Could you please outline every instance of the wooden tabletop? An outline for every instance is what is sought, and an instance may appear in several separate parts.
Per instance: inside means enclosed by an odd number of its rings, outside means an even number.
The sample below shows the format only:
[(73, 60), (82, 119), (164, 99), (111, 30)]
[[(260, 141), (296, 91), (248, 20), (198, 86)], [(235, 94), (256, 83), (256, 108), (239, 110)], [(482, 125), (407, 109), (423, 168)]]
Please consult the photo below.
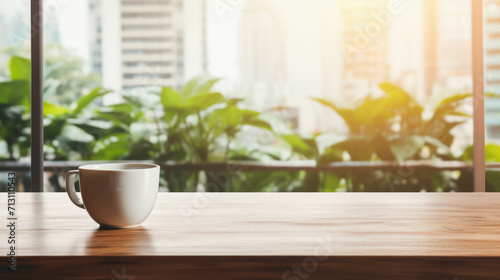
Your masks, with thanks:
[[(207, 193), (161, 193), (150, 217), (139, 227), (129, 229), (103, 230), (81, 209), (73, 205), (65, 193), (17, 193), (16, 204), (16, 240), (17, 272), (8, 272), (6, 263), (8, 227), (1, 227), (0, 252), (3, 257), (0, 279), (40, 279), (305, 279), (500, 279), (500, 194), (486, 193)], [(7, 223), (7, 193), (0, 196), (4, 219)]]

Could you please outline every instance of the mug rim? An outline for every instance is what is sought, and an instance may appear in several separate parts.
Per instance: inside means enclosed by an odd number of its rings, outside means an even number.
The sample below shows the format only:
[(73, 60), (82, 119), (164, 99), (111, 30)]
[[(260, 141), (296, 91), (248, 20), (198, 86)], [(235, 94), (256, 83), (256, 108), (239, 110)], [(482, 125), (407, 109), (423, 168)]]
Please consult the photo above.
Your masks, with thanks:
[[(96, 163), (94, 164), (89, 164), (83, 165), (78, 167), (78, 170), (94, 171), (111, 172), (139, 172), (147, 170), (151, 170), (159, 167), (159, 165), (151, 163)], [(125, 167), (139, 167), (137, 168), (123, 168)]]

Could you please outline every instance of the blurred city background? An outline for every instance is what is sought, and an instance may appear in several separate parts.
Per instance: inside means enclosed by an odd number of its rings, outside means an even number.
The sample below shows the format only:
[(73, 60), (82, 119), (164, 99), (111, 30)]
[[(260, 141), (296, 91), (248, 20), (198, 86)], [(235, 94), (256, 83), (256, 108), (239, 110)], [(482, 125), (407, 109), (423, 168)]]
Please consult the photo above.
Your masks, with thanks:
[[(135, 119), (141, 126), (128, 123), (127, 133), (135, 135), (144, 130), (164, 130), (166, 133), (147, 132), (141, 141), (127, 138), (129, 142), (137, 141), (137, 154), (164, 150), (163, 156), (134, 157), (131, 150), (124, 156), (101, 156), (115, 138), (106, 139), (104, 119), (88, 115), (79, 122), (74, 115), (66, 120), (73, 128), (65, 133), (72, 135), (83, 131), (91, 144), (92, 156), (85, 156), (80, 145), (60, 152), (62, 137), (46, 140), (47, 160), (107, 160), (140, 159), (189, 161), (254, 160), (265, 162), (275, 160), (355, 161), (414, 160), (426, 159), (467, 161), (472, 141), (472, 100), (466, 96), (472, 92), (471, 0), (198, 0), (45, 0), (44, 34), (46, 71), (44, 98), (57, 113), (47, 115), (47, 129), (60, 118), (63, 107), (68, 116), (73, 103), (98, 87), (111, 91), (100, 94), (91, 104), (102, 114), (136, 98), (141, 99), (141, 114), (150, 121)], [(229, 133), (227, 127), (221, 130), (225, 137), (211, 139), (223, 148), (208, 148), (214, 155), (176, 158), (161, 145), (174, 139), (167, 116), (168, 106), (154, 106), (168, 99), (166, 87), (183, 94), (193, 79), (208, 92), (220, 92), (224, 98), (213, 102), (212, 109), (199, 107), (207, 116), (222, 108), (229, 108), (236, 101), (240, 109), (257, 111), (261, 122), (242, 123), (237, 133)], [(9, 67), (12, 57), (29, 58), (29, 1), (0, 0), (0, 81), (10, 81)], [(485, 72), (486, 92), (500, 95), (500, 0), (484, 0)], [(492, 151), (497, 151), (493, 144), (500, 140), (500, 99), (490, 96), (486, 101), (486, 137)], [(366, 158), (356, 156), (352, 148), (343, 147), (340, 156), (332, 157), (341, 142), (352, 141), (360, 146), (380, 141), (371, 136), (381, 132), (391, 152), (371, 151)], [(403, 90), (408, 103), (387, 104), (385, 110), (395, 112), (383, 116), (378, 107), (386, 96), (393, 101)], [(336, 184), (348, 190), (355, 180), (339, 175)], [(353, 128), (353, 120), (364, 114), (378, 114), (372, 121), (358, 120), (358, 129)], [(415, 111), (420, 123), (412, 125), (409, 113), (397, 107)], [(198, 124), (206, 115), (185, 117), (186, 123)], [(90, 121), (101, 121), (99, 130), (91, 130), (82, 124), (91, 125)], [(0, 141), (0, 150), (8, 157), (9, 143)], [(357, 108), (352, 118), (342, 113), (343, 108)], [(242, 156), (255, 150), (264, 153), (251, 159)], [(22, 147), (13, 150), (18, 161), (23, 159)], [(454, 108), (440, 116), (435, 112), (447, 106)], [(460, 175), (451, 172), (447, 179), (442, 180), (460, 180)], [(313, 151), (308, 151), (309, 140), (314, 140)], [(432, 190), (461, 190), (450, 187)], [(353, 135), (368, 138), (360, 142)], [(431, 122), (442, 116), (441, 124)], [(401, 148), (402, 144), (416, 146), (412, 148)], [(155, 120), (165, 117), (165, 121), (158, 124)]]

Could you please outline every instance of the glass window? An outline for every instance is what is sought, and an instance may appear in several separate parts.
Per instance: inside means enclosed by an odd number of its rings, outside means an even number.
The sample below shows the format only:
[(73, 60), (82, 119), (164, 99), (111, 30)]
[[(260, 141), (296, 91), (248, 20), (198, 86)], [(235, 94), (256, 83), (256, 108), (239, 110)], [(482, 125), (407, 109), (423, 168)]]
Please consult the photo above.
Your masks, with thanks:
[[(60, 160), (70, 167), (78, 161), (144, 160), (157, 162), (163, 165), (161, 190), (169, 191), (472, 191), (472, 112), (471, 5), (469, 0), (334, 0), (304, 1), (300, 0), (196, 1), (114, 1), (89, 0), (63, 3), (48, 9), (44, 26), (45, 156), (47, 167)], [(495, 94), (495, 40), (500, 38), (495, 30), (498, 1), (485, 1), (485, 65), (488, 90)], [(496, 133), (494, 121), (496, 98), (492, 93), (486, 105), (487, 157), (494, 157)], [(65, 168), (49, 170), (46, 190), (60, 191)], [(226, 162), (234, 162), (238, 168), (228, 172)], [(7, 53), (4, 60), (9, 60), (14, 54)]]
[[(500, 78), (500, 0), (486, 0), (484, 3), (484, 56), (485, 78), (485, 91), (490, 95), (486, 97), (485, 104), (485, 117), (486, 145), (485, 149), (486, 153), (486, 162), (500, 162)], [(486, 191), (500, 191), (500, 186), (498, 178), (500, 175), (500, 171), (493, 169), (486, 170)]]
[(30, 58), (30, 38), (29, 3), (24, 1), (14, 1), (0, 0), (0, 11), (0, 164), (6, 172), (0, 171), (0, 191), (7, 191), (8, 173), (15, 172), (17, 191), (31, 191), (30, 172), (20, 172), (16, 167), (30, 162), (30, 83), (31, 79)]

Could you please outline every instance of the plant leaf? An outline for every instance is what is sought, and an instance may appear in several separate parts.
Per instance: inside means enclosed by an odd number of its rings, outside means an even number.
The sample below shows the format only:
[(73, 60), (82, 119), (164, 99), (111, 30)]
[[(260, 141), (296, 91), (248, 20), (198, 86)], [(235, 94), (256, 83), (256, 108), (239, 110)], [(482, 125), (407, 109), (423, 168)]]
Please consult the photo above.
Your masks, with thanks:
[(290, 134), (288, 135), (284, 135), (282, 136), (285, 141), (290, 145), (295, 152), (309, 159), (314, 158), (317, 156), (318, 152), (316, 144), (314, 140), (315, 139), (304, 139), (295, 134)]
[(50, 115), (52, 115), (56, 117), (69, 113), (70, 110), (68, 108), (61, 106), (56, 105), (48, 102), (44, 102), (43, 110), (44, 112), (44, 117)]
[(408, 137), (400, 138), (390, 142), (390, 148), (395, 157), (398, 161), (402, 161), (410, 159), (419, 151), (426, 142), (426, 138), (419, 136), (412, 136)]
[(176, 91), (172, 88), (170, 87), (163, 87), (161, 92), (160, 94), (161, 102), (164, 108), (174, 109), (175, 108), (180, 108), (184, 107), (184, 102), (182, 96)]
[(323, 192), (336, 192), (340, 186), (340, 184), (341, 178), (338, 176), (334, 174), (327, 172), (325, 172), (324, 177), (324, 185)]
[(21, 57), (17, 56), (13, 56), (10, 60), (9, 65), (11, 77), (12, 80), (25, 80), (29, 82), (31, 82), (31, 61), (28, 59)]
[(223, 98), (222, 94), (218, 93), (204, 93), (192, 97), (187, 100), (186, 103), (188, 107), (199, 110), (203, 110), (221, 101), (222, 101)]
[(196, 93), (197, 95), (201, 94), (210, 93), (213, 86), (219, 81), (220, 81), (220, 78), (214, 78), (216, 79), (211, 79), (207, 81), (202, 84), (197, 88)]
[(13, 81), (4, 82), (0, 83), (0, 104), (13, 105), (18, 105), (25, 106), (29, 112), (30, 104), (30, 85), (28, 81), (24, 80), (17, 80)]
[(250, 119), (243, 119), (241, 123), (245, 125), (247, 125), (263, 129), (271, 131), (273, 131), (271, 125), (267, 122), (266, 121), (254, 118)]
[(93, 90), (88, 94), (84, 96), (75, 103), (76, 105), (74, 109), (71, 111), (72, 115), (77, 115), (97, 98), (105, 95), (113, 91), (109, 90), (105, 90), (102, 88), (98, 87)]
[(96, 150), (92, 156), (92, 160), (116, 160), (124, 158), (128, 156), (130, 152), (130, 144), (128, 140), (128, 134), (124, 133), (119, 134), (113, 134), (106, 137), (97, 141), (101, 144), (103, 144), (103, 148)]

